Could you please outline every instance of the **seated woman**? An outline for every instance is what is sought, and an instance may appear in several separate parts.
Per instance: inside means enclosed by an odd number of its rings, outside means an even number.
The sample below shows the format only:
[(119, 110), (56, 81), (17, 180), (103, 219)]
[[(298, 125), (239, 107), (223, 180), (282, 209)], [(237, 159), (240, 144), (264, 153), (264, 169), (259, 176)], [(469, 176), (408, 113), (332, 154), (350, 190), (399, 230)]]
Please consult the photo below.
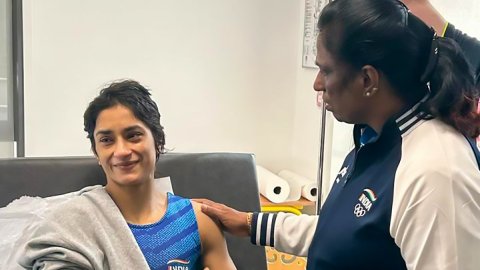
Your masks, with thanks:
[(84, 115), (84, 128), (90, 140), (92, 149), (106, 175), (107, 183), (105, 187), (101, 187), (85, 192), (63, 204), (51, 212), (36, 230), (33, 237), (26, 243), (19, 263), (26, 269), (157, 269), (202, 269), (206, 267), (212, 269), (236, 269), (228, 253), (224, 237), (218, 226), (208, 217), (202, 213), (198, 205), (185, 198), (162, 192), (155, 188), (154, 177), (155, 164), (164, 151), (165, 139), (163, 128), (160, 123), (160, 116), (156, 103), (151, 99), (149, 91), (137, 82), (129, 80), (109, 84), (89, 105)]

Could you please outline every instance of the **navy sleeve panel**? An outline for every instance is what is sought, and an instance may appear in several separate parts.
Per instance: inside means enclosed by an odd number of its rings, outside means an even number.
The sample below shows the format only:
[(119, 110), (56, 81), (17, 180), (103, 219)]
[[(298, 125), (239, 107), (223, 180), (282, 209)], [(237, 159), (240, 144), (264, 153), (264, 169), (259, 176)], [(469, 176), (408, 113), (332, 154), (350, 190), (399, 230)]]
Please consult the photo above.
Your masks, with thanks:
[(474, 153), (479, 169), (480, 169), (480, 151), (477, 146), (475, 140), (475, 139), (465, 136), (465, 137), (469, 143)]
[(476, 85), (480, 87), (480, 41), (475, 38), (471, 37), (459, 30), (455, 28), (455, 26), (449, 23), (445, 33), (445, 37), (451, 38), (457, 42), (462, 49), (465, 56), (472, 67), (475, 75), (476, 81)]

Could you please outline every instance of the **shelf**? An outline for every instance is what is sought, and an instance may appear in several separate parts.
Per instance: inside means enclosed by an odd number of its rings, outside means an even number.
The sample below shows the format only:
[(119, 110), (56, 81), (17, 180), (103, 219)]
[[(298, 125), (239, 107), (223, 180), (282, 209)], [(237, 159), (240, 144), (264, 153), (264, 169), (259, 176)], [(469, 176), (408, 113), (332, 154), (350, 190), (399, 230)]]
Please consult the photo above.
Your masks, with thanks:
[(262, 195), (260, 195), (260, 202), (261, 206), (291, 206), (296, 207), (301, 206), (299, 207), (309, 206), (313, 206), (317, 203), (315, 202), (309, 201), (302, 197), (300, 200), (296, 201), (288, 201), (280, 203), (274, 203), (270, 201)]

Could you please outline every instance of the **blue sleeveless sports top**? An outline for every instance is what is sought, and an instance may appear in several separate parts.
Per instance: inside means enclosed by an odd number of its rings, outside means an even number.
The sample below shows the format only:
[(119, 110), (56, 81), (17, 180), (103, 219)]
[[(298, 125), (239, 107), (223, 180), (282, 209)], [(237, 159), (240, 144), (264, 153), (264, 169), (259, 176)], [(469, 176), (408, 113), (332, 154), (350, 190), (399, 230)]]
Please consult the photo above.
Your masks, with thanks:
[(152, 270), (191, 270), (200, 269), (201, 262), (200, 258), (201, 248), (200, 236), (198, 231), (198, 227), (194, 211), (190, 200), (167, 193), (167, 197), (168, 203), (166, 212), (163, 218), (154, 224), (140, 225), (128, 224), (139, 246), (145, 257), (148, 264)]

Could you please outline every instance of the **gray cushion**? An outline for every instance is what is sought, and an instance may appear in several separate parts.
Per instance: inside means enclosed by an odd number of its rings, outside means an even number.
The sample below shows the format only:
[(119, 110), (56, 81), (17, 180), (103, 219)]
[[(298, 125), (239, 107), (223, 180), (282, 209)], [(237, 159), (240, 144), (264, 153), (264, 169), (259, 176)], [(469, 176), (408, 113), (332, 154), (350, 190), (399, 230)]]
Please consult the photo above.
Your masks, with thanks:
[[(189, 198), (202, 197), (214, 200), (244, 211), (259, 211), (260, 207), (254, 157), (249, 154), (225, 153), (210, 153), (184, 154), (170, 153), (161, 156), (156, 166), (155, 177), (170, 176), (175, 194)], [(32, 158), (0, 159), (0, 207), (4, 206), (14, 199), (24, 195), (45, 197), (75, 191), (90, 185), (105, 184), (105, 175), (94, 158), (84, 157), (57, 157), (53, 158)], [(242, 239), (235, 238), (227, 234), (226, 237), (231, 257), (239, 270), (261, 270), (266, 269), (265, 248), (252, 246), (246, 238)]]

